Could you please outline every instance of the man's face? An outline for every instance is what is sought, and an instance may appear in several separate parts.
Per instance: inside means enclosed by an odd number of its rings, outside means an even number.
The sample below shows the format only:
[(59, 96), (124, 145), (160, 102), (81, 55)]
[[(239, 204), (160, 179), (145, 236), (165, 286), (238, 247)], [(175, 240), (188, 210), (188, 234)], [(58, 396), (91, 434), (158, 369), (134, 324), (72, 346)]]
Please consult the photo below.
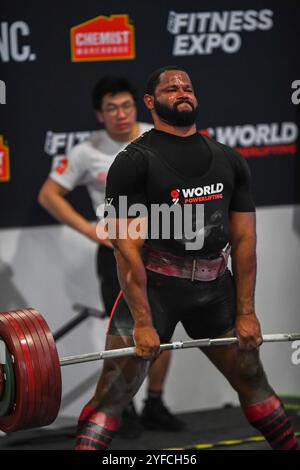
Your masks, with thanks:
[(137, 113), (136, 112), (136, 107), (134, 99), (129, 92), (123, 92), (112, 95), (113, 94), (107, 94), (103, 97), (101, 109), (96, 113), (99, 121), (103, 123), (107, 131), (113, 136), (119, 136), (121, 137), (131, 132), (133, 127), (136, 122)]
[(198, 103), (194, 93), (192, 85), (188, 75), (184, 72), (179, 70), (171, 70), (161, 73), (159, 84), (155, 88), (153, 105), (157, 115), (165, 122), (169, 124), (181, 127), (193, 125), (195, 122), (198, 111)]

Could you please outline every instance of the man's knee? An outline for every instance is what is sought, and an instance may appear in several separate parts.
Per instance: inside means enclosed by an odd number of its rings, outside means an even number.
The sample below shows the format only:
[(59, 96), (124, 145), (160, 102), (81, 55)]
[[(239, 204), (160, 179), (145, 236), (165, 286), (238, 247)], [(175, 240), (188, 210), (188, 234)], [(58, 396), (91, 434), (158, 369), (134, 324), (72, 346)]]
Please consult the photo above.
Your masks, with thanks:
[(132, 357), (130, 358), (115, 358), (105, 359), (102, 373), (96, 391), (95, 397), (99, 402), (104, 403), (127, 404), (134, 396), (140, 387), (147, 373), (149, 366), (146, 361)]
[(247, 382), (252, 383), (256, 383), (264, 379), (265, 374), (264, 373), (263, 367), (259, 359), (258, 351), (241, 351), (239, 353), (238, 370), (237, 370), (239, 378)]

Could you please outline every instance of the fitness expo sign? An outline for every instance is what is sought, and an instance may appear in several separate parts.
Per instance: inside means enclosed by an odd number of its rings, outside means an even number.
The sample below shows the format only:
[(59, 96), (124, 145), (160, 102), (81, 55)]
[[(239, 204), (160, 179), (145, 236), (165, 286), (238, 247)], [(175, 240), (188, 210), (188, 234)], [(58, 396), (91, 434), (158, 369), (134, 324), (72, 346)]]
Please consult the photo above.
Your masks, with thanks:
[(185, 56), (211, 54), (217, 49), (221, 49), (224, 52), (230, 54), (238, 52), (242, 44), (242, 32), (267, 31), (273, 28), (273, 11), (269, 9), (263, 9), (261, 10), (242, 10), (215, 12), (198, 12), (178, 13), (174, 11), (170, 11), (168, 16), (167, 27), (168, 32), (174, 36), (172, 55), (177, 56)]
[(56, 155), (62, 155), (68, 153), (71, 149), (71, 148), (87, 139), (92, 133), (92, 131), (80, 131), (58, 132), (54, 132), (49, 129), (46, 133), (44, 148), (44, 152), (48, 155), (52, 157)]
[(130, 25), (128, 15), (112, 15), (109, 17), (99, 16), (71, 28), (71, 57), (73, 62), (90, 61), (119, 60), (134, 59), (135, 53), (134, 26)]

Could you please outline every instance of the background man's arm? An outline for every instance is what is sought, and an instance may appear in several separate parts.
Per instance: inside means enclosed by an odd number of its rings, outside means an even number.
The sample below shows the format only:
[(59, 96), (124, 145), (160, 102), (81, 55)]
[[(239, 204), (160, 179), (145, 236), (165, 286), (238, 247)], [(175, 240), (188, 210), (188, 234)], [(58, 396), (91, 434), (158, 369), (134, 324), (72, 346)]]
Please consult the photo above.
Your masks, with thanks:
[(65, 196), (68, 192), (68, 190), (53, 180), (49, 177), (41, 188), (38, 198), (38, 202), (58, 221), (71, 227), (95, 242), (103, 244), (112, 248), (111, 242), (107, 239), (105, 241), (104, 237), (100, 240), (96, 233), (96, 226), (87, 220), (73, 208), (71, 204), (65, 199)]

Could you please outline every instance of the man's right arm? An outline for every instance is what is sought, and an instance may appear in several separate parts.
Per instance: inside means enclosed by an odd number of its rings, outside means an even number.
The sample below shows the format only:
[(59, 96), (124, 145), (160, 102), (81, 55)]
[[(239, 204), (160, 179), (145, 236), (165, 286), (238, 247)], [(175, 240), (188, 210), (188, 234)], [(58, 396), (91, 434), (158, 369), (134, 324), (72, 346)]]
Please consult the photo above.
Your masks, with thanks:
[[(95, 242), (100, 243), (100, 240), (96, 233), (96, 226), (91, 223), (78, 213), (65, 198), (65, 196), (68, 192), (68, 190), (53, 180), (49, 177), (44, 184), (41, 189), (38, 196), (38, 202), (58, 221), (71, 227)], [(110, 247), (112, 246), (108, 239), (105, 241), (103, 236), (101, 243)]]
[[(106, 190), (106, 201), (111, 201), (106, 205), (108, 214), (106, 218), (108, 233), (113, 245), (117, 264), (119, 282), (134, 321), (134, 328), (133, 335), (135, 342), (137, 355), (145, 359), (153, 359), (159, 352), (160, 340), (152, 320), (152, 315), (148, 301), (146, 269), (142, 257), (142, 249), (147, 233), (147, 217), (138, 216), (133, 218), (121, 217), (120, 204), (120, 197), (127, 197), (127, 205), (128, 209), (132, 204), (142, 204), (146, 205), (145, 182), (147, 167), (147, 162), (144, 155), (129, 146), (117, 156), (110, 168), (108, 174)], [(108, 210), (108, 206), (112, 207), (114, 211)]]
[[(118, 234), (126, 232), (127, 237), (121, 237), (117, 235), (116, 239), (112, 240), (117, 264), (119, 282), (124, 296), (132, 314), (134, 322), (134, 328), (133, 335), (136, 346), (136, 352), (139, 357), (149, 360), (154, 358), (159, 354), (160, 341), (159, 337), (153, 325), (151, 310), (149, 304), (147, 290), (147, 278), (146, 271), (142, 257), (142, 249), (144, 242), (143, 235), (137, 239), (132, 239), (129, 234), (128, 228), (132, 219), (117, 219), (116, 221)], [(142, 228), (140, 232), (145, 233), (146, 219), (139, 219)]]

